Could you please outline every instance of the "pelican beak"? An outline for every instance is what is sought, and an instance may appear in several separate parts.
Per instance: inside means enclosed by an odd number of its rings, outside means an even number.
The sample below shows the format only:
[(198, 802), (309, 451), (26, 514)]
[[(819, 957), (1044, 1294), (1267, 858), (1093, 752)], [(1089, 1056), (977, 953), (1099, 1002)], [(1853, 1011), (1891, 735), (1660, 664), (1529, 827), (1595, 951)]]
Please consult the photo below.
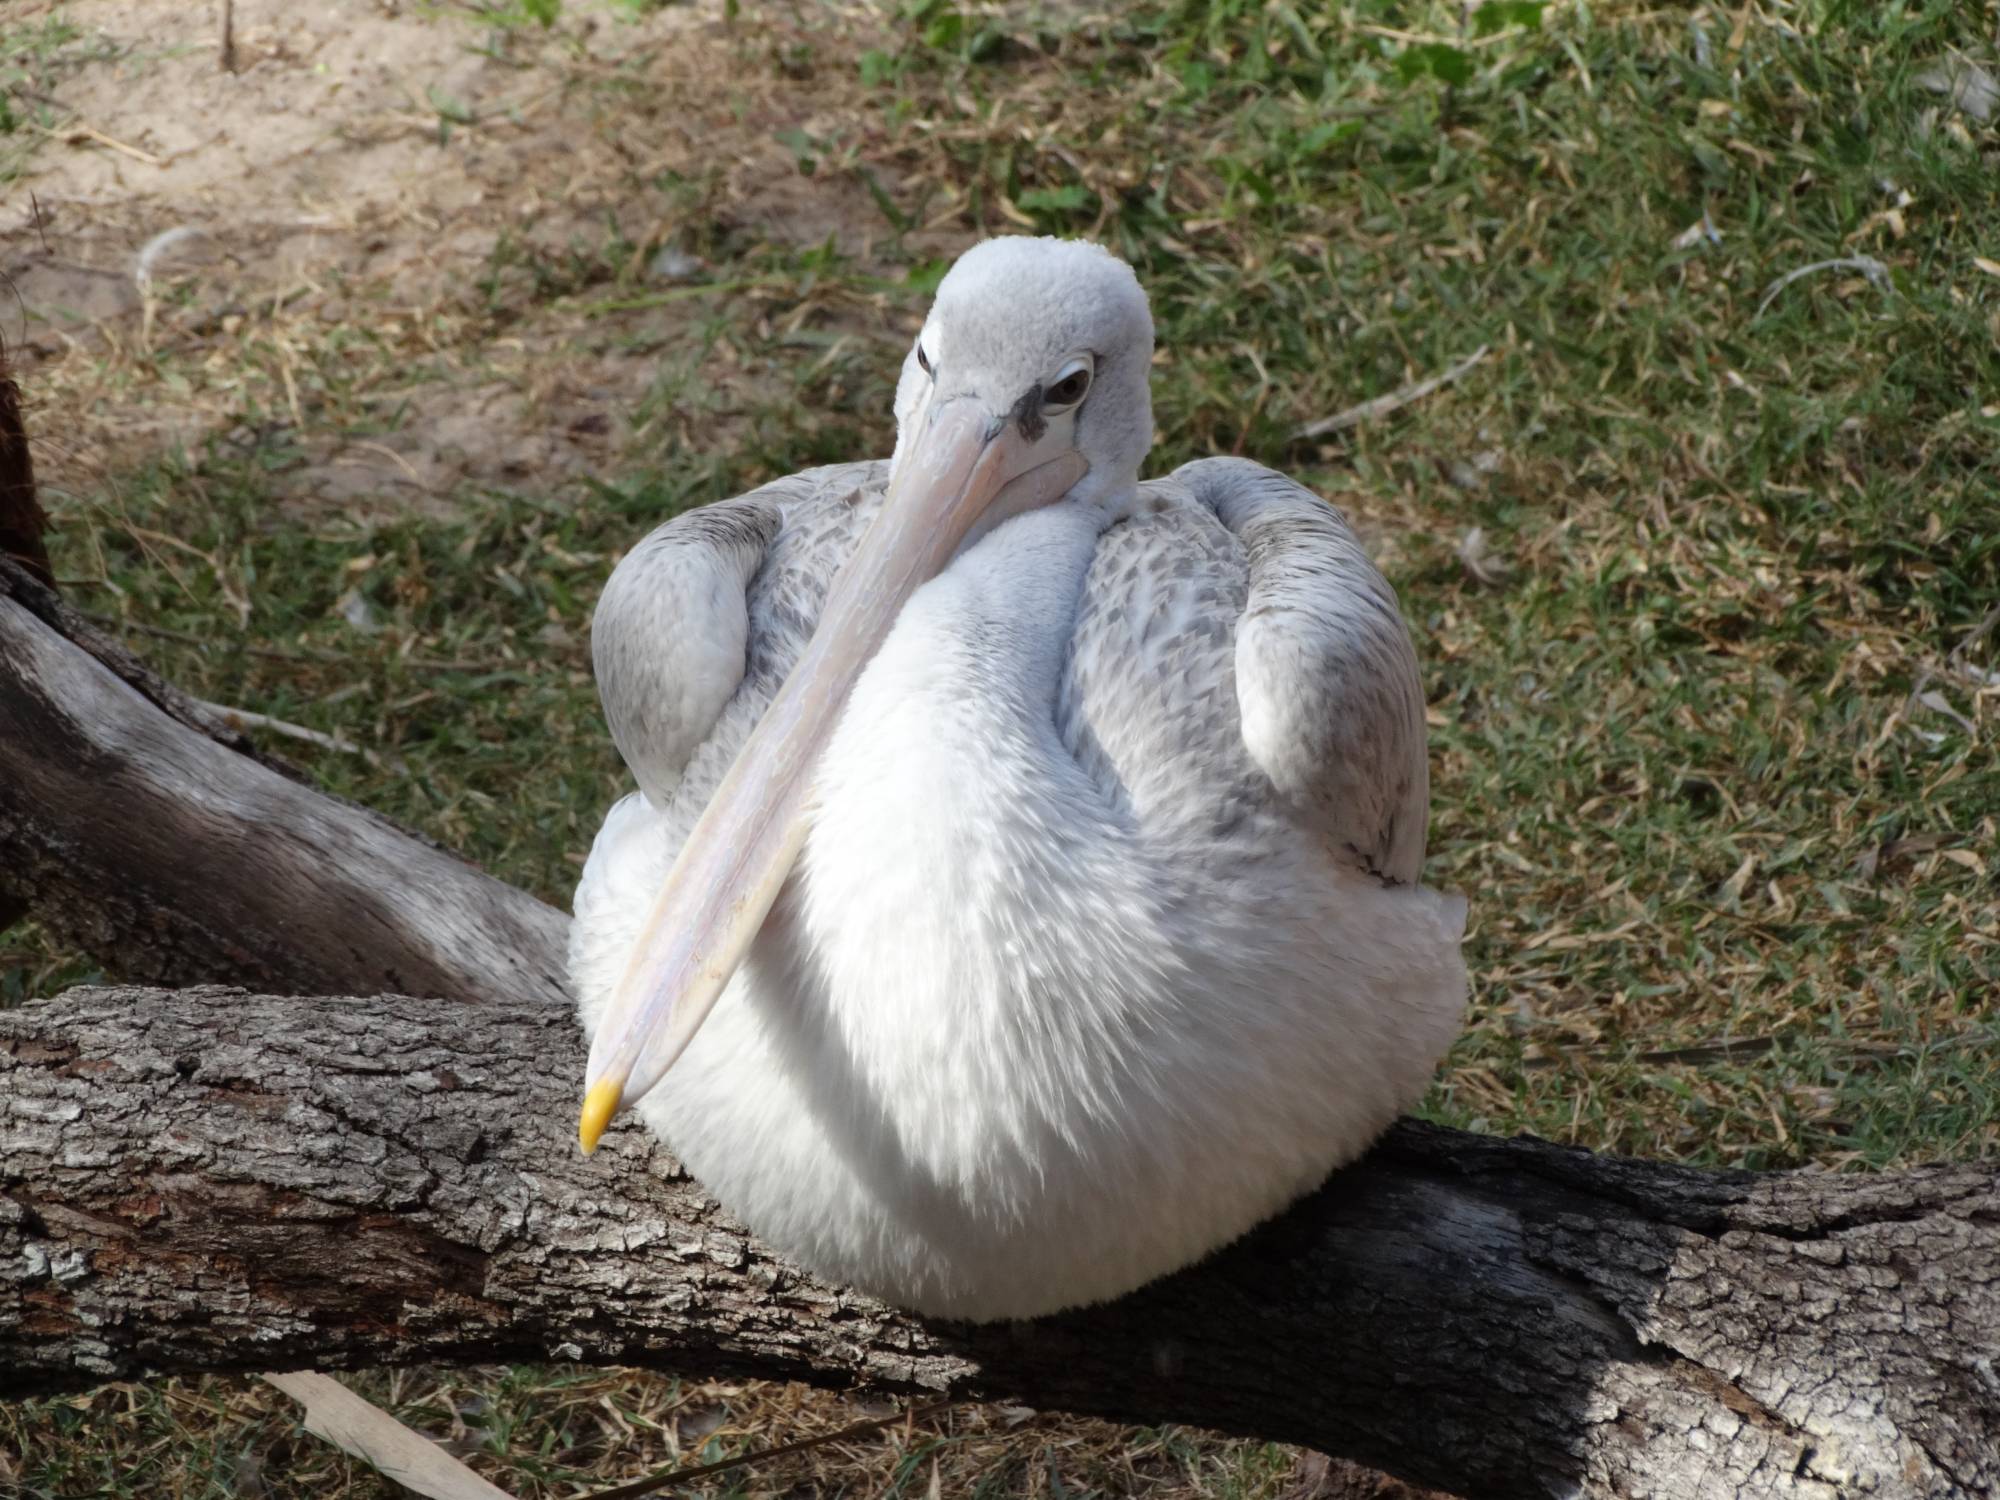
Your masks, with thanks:
[(934, 404), (896, 467), (880, 513), (834, 582), (811, 640), (708, 804), (667, 876), (595, 1034), (578, 1134), (588, 1154), (615, 1113), (651, 1090), (687, 1047), (749, 948), (804, 845), (811, 778), (853, 687), (910, 595), (942, 569), (974, 528), (1060, 499), (1089, 467), (1069, 442), (1037, 441), (966, 396)]

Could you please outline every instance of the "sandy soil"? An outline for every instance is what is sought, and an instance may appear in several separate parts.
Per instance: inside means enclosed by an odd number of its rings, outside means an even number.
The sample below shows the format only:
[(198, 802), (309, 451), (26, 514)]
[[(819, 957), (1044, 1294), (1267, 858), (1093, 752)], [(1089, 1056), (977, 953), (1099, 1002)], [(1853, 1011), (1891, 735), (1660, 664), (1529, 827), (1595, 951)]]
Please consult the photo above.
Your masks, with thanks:
[[(768, 67), (744, 68), (746, 39), (712, 0), (632, 15), (571, 0), (561, 32), (485, 25), (467, 9), (400, 6), (388, 0), (236, 0), (234, 73), (220, 67), (219, 7), (160, 0), (12, 0), (10, 26), (58, 15), (84, 34), (29, 68), (34, 97), (52, 121), (24, 176), (0, 189), (0, 268), (19, 300), (3, 331), (43, 409), (63, 415), (35, 427), (52, 496), (89, 490), (93, 474), (276, 419), (303, 460), (282, 473), (283, 499), (312, 508), (436, 504), (462, 484), (548, 484), (605, 466), (629, 435), (631, 414), (657, 373), (647, 349), (689, 312), (669, 306), (590, 316), (493, 277), (497, 245), (528, 256), (619, 235), (662, 284), (701, 278), (700, 260), (674, 248), (716, 228), (680, 222), (694, 182), (708, 211), (784, 243), (838, 242), (863, 255), (878, 214), (852, 179), (802, 175), (779, 133), (813, 126), (824, 97)], [(303, 368), (363, 341), (390, 357), (345, 356), (354, 398), (383, 412), (380, 422), (329, 416)], [(237, 361), (276, 375), (255, 401), (228, 376)]]

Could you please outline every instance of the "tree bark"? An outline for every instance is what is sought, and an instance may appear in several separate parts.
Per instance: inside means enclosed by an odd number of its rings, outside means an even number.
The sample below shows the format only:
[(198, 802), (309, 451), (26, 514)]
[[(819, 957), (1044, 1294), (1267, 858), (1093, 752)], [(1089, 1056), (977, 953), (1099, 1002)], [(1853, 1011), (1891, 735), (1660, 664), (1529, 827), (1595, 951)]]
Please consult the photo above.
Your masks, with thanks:
[(24, 571), (0, 558), (0, 900), (24, 901), (63, 940), (128, 978), (174, 983), (228, 980), (278, 992), (397, 991), (469, 1000), (487, 997), (562, 999), (566, 920), (560, 913), (464, 863), (368, 809), (319, 792), (145, 669)]
[[(54, 589), (54, 577), (44, 540), (48, 519), (40, 504), (22, 413), (20, 390), (13, 378), (4, 343), (0, 341), (0, 558), (11, 562), (44, 587)], [(27, 913), (28, 905), (24, 898), (0, 889), (0, 932), (4, 932)]]
[(0, 341), (0, 556), (10, 559), (46, 587), (54, 587), (54, 577), (43, 538), (49, 521), (39, 502), (31, 451), (25, 432), (20, 391), (12, 375), (4, 344)]
[(0, 1392), (45, 1392), (161, 1373), (552, 1358), (946, 1392), (1150, 1423), (1181, 1422), (1308, 1445), (1470, 1496), (1956, 1496), (2000, 1489), (2000, 1179), (1989, 1165), (1876, 1175), (1711, 1173), (1407, 1124), (1322, 1191), (1222, 1255), (1112, 1305), (1027, 1324), (979, 1327), (920, 1321), (811, 1279), (746, 1237), (642, 1130), (621, 1125), (590, 1160), (569, 1139), (581, 1043), (564, 1006), (527, 1001), (455, 1007), (404, 998), (277, 999), (216, 990), (84, 989), (0, 1018)]

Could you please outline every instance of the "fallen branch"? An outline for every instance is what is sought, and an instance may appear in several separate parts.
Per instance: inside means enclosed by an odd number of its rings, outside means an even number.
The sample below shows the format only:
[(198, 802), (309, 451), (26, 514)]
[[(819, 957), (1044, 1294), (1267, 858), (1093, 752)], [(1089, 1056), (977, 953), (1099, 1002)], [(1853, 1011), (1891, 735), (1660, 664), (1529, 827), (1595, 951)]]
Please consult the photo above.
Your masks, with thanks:
[(0, 896), (23, 900), (62, 939), (125, 977), (171, 982), (231, 980), (288, 992), (395, 990), (470, 1000), (491, 996), (563, 999), (563, 916), (359, 806), (313, 790), (210, 713), (155, 677), (24, 572), (0, 559), (0, 881)]
[(163, 1373), (564, 1359), (1006, 1400), (1142, 1423), (1181, 1422), (1305, 1444), (1467, 1495), (1964, 1495), (2000, 1488), (2000, 1177), (1989, 1164), (1876, 1175), (1711, 1173), (1407, 1124), (1323, 1191), (1216, 1259), (1109, 1306), (1030, 1324), (975, 1327), (927, 1323), (811, 1279), (746, 1237), (641, 1129), (623, 1124), (586, 1160), (569, 1138), (581, 1044), (566, 1007), (550, 1002), (451, 1007), (403, 998), (280, 999), (221, 990), (84, 989), (0, 1018), (0, 1394), (42, 1393)]

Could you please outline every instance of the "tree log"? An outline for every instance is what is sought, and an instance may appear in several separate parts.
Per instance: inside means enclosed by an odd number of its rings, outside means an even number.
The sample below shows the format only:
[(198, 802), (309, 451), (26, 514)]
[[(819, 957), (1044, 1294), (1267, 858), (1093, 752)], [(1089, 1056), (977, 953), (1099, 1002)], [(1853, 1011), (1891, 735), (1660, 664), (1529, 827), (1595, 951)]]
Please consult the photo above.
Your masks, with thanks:
[(0, 558), (0, 897), (22, 900), (62, 939), (128, 978), (175, 983), (227, 980), (288, 993), (389, 990), (469, 1000), (491, 996), (558, 1001), (564, 994), (564, 916), (364, 808), (318, 791), (156, 677), (21, 569)]
[(589, 1160), (570, 1140), (581, 1041), (564, 1006), (510, 1001), (458, 1008), (403, 998), (277, 999), (216, 990), (86, 989), (0, 1017), (0, 1392), (46, 1392), (167, 1372), (563, 1359), (974, 1395), (1143, 1423), (1174, 1421), (1309, 1445), (1465, 1495), (1956, 1496), (2000, 1489), (2000, 1177), (1987, 1165), (1875, 1175), (1711, 1173), (1407, 1124), (1315, 1196), (1212, 1260), (1108, 1306), (1025, 1324), (980, 1327), (920, 1321), (811, 1279), (749, 1239), (642, 1130), (623, 1124)]

